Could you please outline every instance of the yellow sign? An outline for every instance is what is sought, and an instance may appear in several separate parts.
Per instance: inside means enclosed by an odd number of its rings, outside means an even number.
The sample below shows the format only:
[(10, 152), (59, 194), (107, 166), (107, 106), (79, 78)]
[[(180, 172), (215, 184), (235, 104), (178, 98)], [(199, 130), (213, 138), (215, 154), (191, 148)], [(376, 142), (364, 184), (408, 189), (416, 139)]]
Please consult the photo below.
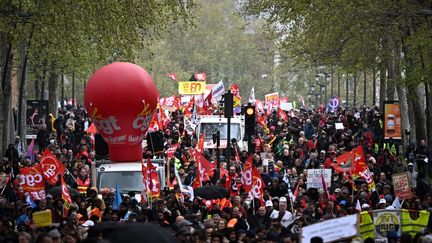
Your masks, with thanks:
[(47, 209), (47, 210), (35, 212), (32, 215), (34, 225), (38, 227), (44, 227), (48, 226), (52, 224), (52, 215), (51, 211)]
[(179, 94), (184, 95), (194, 95), (203, 94), (206, 90), (206, 82), (204, 81), (181, 81), (183, 82), (179, 82)]
[(401, 213), (400, 211), (390, 210), (376, 210), (373, 212), (374, 216), (375, 236), (383, 237), (387, 237), (389, 233), (390, 234), (394, 234), (398, 236), (402, 235), (401, 234)]

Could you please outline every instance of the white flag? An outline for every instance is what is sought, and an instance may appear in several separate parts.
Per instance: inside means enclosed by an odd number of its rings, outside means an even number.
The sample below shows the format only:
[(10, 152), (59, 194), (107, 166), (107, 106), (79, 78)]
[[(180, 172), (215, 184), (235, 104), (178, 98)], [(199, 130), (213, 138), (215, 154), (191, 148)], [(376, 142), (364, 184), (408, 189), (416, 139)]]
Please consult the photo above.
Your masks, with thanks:
[(391, 206), (395, 207), (393, 208), (396, 209), (401, 209), (401, 204), (398, 197), (396, 195), (396, 197)]
[(249, 103), (253, 105), (255, 104), (255, 94), (254, 87), (251, 88), (253, 89), (251, 89), (249, 97), (248, 102)]
[(360, 212), (362, 211), (361, 207), (360, 202), (358, 199), (356, 205), (356, 209), (359, 213)]

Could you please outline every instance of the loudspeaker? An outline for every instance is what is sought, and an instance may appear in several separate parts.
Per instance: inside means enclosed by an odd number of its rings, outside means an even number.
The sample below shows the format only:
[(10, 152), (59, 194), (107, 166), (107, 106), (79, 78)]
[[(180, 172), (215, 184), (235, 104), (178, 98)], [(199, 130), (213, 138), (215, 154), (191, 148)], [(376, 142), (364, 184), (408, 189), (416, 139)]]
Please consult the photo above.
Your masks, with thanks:
[(160, 152), (163, 151), (164, 147), (164, 140), (165, 140), (162, 132), (160, 131), (156, 131), (158, 132), (151, 132), (147, 133), (147, 137), (146, 138), (148, 146), (148, 150), (152, 151), (152, 153)]
[(95, 147), (96, 159), (108, 159), (109, 149), (108, 145), (99, 133), (97, 133), (94, 135), (95, 141)]

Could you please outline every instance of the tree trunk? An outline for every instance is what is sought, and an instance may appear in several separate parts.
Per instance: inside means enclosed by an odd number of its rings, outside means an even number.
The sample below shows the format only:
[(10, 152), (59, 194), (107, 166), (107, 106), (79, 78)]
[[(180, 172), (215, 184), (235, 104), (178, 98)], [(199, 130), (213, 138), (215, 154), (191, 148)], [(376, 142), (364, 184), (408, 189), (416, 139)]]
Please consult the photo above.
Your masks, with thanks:
[(427, 83), (428, 93), (428, 98), (426, 101), (429, 103), (427, 104), (428, 110), (427, 110), (429, 117), (429, 122), (427, 126), (428, 130), (429, 130), (427, 136), (428, 134), (428, 141), (427, 139), (428, 144), (428, 148), (431, 149), (432, 149), (432, 90), (431, 83)]
[(18, 103), (17, 126), (17, 134), (21, 137), (21, 141), (27, 141), (25, 140), (26, 132), (26, 109), (27, 91), (26, 87), (27, 69), (28, 60), (27, 51), (27, 45), (23, 42), (20, 47), (20, 56), (21, 64), (19, 70), (19, 81), (20, 79), (19, 86)]
[(58, 76), (58, 73), (57, 75), (55, 70), (53, 70), (50, 74), (48, 82), (49, 97), (48, 101), (49, 107), (49, 113), (52, 113), (56, 118), (57, 116), (57, 89), (58, 85), (57, 83), (59, 74)]
[(408, 115), (408, 107), (406, 93), (404, 87), (400, 85), (396, 86), (397, 90), (398, 98), (400, 103), (401, 119), (401, 127), (402, 139), (403, 151), (405, 151), (405, 149), (409, 143), (409, 137), (405, 133), (406, 130), (409, 130), (410, 127)]
[(356, 108), (357, 91), (357, 73), (355, 72), (353, 76), (353, 108)]
[(379, 106), (381, 111), (383, 111), (384, 110), (383, 103), (386, 99), (386, 71), (385, 67), (382, 62), (382, 64), (380, 66), (380, 83), (379, 100)]
[(6, 49), (3, 62), (2, 75), (2, 83), (1, 87), (0, 100), (0, 131), (0, 155), (3, 156), (5, 150), (9, 144), (13, 141), (14, 131), (13, 125), (12, 104), (12, 89), (11, 84), (13, 61), (14, 57), (11, 44), (9, 44)]
[(412, 98), (407, 94), (407, 90), (405, 87), (405, 94), (407, 98), (407, 102), (408, 112), (409, 123), (410, 127), (409, 128), (410, 134), (409, 139), (409, 143), (414, 143), (412, 142), (416, 141), (416, 127), (415, 118), (415, 114), (412, 102)]
[(419, 101), (420, 96), (418, 88), (418, 85), (407, 85), (407, 93), (408, 97), (410, 97), (412, 102), (412, 106), (415, 116), (414, 115), (415, 120), (416, 140), (417, 144), (419, 144), (419, 140), (426, 139), (426, 126), (425, 128), (426, 123), (424, 110), (423, 105), (420, 100)]
[(394, 56), (392, 55), (388, 58), (387, 63), (387, 89), (386, 87), (387, 100), (395, 100), (395, 63)]

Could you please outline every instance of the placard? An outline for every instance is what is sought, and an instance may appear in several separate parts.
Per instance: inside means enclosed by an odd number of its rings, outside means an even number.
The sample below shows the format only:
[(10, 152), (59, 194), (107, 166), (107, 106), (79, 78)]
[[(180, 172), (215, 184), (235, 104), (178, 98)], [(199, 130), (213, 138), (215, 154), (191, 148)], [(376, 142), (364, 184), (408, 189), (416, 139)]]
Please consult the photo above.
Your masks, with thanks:
[(343, 130), (344, 128), (343, 123), (335, 123), (335, 129), (338, 130)]
[(307, 189), (312, 188), (323, 188), (321, 176), (322, 173), (327, 187), (330, 187), (331, 185), (332, 170), (330, 169), (308, 169), (307, 172)]
[(179, 94), (184, 95), (194, 95), (203, 94), (206, 90), (206, 82), (204, 81), (181, 81), (183, 82), (179, 82), (179, 88), (178, 86), (179, 92)]
[(399, 237), (401, 236), (401, 211), (397, 210), (374, 210), (373, 212), (373, 216), (375, 232), (375, 237), (378, 238), (384, 237), (386, 238), (388, 234), (390, 234), (394, 236)]
[(52, 224), (52, 214), (51, 210), (47, 209), (48, 210), (40, 211), (32, 213), (33, 224), (38, 227), (44, 227), (48, 226)]
[(45, 127), (49, 123), (48, 118), (48, 101), (46, 100), (27, 100), (26, 113), (26, 139), (36, 139), (39, 128), (40, 130), (44, 125)]
[(393, 185), (395, 193), (395, 195), (399, 197), (400, 200), (404, 200), (412, 198), (412, 193), (410, 185), (408, 176), (408, 172), (402, 172), (404, 173), (400, 173), (394, 174), (392, 175)]
[(265, 101), (269, 107), (278, 107), (279, 105), (279, 93), (277, 92), (273, 93), (267, 94), (265, 96)]
[(401, 139), (401, 122), (400, 105), (398, 101), (384, 101), (384, 139), (388, 140), (388, 139), (392, 138), (393, 139)]
[(310, 242), (313, 237), (319, 237), (323, 239), (323, 242), (327, 242), (339, 240), (349, 238), (354, 236), (358, 234), (358, 230), (357, 226), (358, 222), (358, 214), (353, 214), (355, 215), (351, 215), (339, 218), (328, 220), (318, 223), (307, 226), (302, 228), (301, 235), (301, 242), (305, 243)]

